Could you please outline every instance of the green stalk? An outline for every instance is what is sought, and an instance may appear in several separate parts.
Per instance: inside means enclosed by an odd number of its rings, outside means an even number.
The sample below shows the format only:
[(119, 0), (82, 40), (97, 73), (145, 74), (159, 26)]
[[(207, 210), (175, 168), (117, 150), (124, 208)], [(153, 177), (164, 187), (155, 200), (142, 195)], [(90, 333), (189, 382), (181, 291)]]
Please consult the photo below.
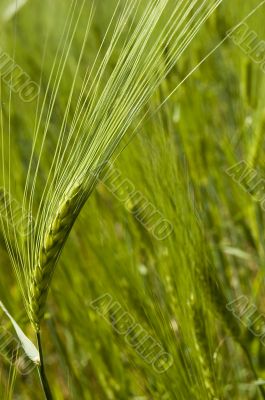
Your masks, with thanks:
[[(241, 346), (248, 360), (249, 364), (249, 365), (256, 380), (260, 379), (259, 378), (254, 365), (250, 354), (246, 346), (244, 346), (246, 345), (241, 343)], [(259, 384), (258, 388), (260, 392), (262, 398), (265, 399), (265, 392), (264, 388), (260, 385)]]
[(46, 399), (47, 400), (53, 400), (52, 392), (51, 392), (50, 388), (45, 371), (45, 367), (44, 364), (42, 346), (40, 332), (37, 332), (37, 338), (38, 346), (40, 357), (40, 365), (38, 366), (38, 370), (40, 379), (42, 386)]

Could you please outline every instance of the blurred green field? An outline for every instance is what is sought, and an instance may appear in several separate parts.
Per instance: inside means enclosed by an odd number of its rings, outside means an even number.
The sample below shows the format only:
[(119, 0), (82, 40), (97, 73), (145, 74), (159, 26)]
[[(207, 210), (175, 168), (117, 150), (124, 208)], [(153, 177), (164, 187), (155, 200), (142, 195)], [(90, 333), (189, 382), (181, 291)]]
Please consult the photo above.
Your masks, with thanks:
[[(122, 400), (253, 400), (265, 398), (265, 349), (262, 341), (228, 311), (225, 305), (244, 294), (260, 313), (265, 312), (264, 292), (265, 248), (265, 218), (261, 203), (243, 189), (225, 171), (243, 159), (265, 179), (264, 149), (265, 105), (265, 75), (261, 68), (229, 38), (223, 41), (228, 30), (234, 27), (262, 2), (254, 0), (229, 2), (224, 0), (203, 26), (183, 55), (131, 125), (112, 159), (113, 164), (121, 173), (119, 183), (126, 179), (173, 225), (173, 232), (161, 241), (135, 217), (138, 209), (119, 199), (129, 197), (126, 186), (115, 183), (116, 195), (101, 177), (73, 227), (56, 269), (48, 298), (42, 333), (47, 375), (55, 399)], [(34, 81), (41, 82), (41, 97), (48, 82), (70, 1), (53, 1), (30, 0), (8, 21), (3, 16), (0, 28), (0, 47), (14, 58)], [(11, 157), (5, 159), (12, 163), (12, 177), (5, 175), (6, 165), (2, 164), (1, 185), (10, 178), (13, 198), (22, 203), (29, 156), (34, 131), (36, 101), (26, 103), (14, 94), (10, 99), (10, 88), (1, 80), (1, 130), (11, 132)], [(113, 328), (113, 323), (91, 307), (91, 302), (107, 294), (115, 301), (172, 356), (173, 363), (165, 372), (159, 373)], [(58, 123), (64, 114), (90, 12), (91, 1), (87, 1), (73, 40), (51, 121), (36, 194), (41, 197), (41, 189), (48, 176), (50, 165), (49, 151), (54, 150), (60, 127)], [(31, 340), (35, 342), (35, 337), (26, 312), (4, 239), (1, 233), (0, 264), (0, 299)], [(24, 376), (4, 357), (0, 357), (0, 399), (44, 399), (36, 369)], [(74, 115), (74, 105), (87, 67), (92, 64), (117, 2), (97, 0), (89, 34), (69, 114)], [(256, 33), (260, 41), (265, 40), (265, 3), (246, 22)], [(16, 333), (3, 312), (0, 328)], [(110, 75), (119, 56), (119, 48), (108, 66)], [(7, 152), (7, 143), (1, 142), (1, 152)], [(1, 5), (2, 17), (10, 0)], [(205, 58), (204, 62), (186, 79), (187, 75)], [(33, 166), (38, 163), (37, 155), (33, 155)], [(44, 111), (43, 121), (49, 111), (47, 106)], [(103, 55), (107, 48), (107, 42), (103, 47)]]

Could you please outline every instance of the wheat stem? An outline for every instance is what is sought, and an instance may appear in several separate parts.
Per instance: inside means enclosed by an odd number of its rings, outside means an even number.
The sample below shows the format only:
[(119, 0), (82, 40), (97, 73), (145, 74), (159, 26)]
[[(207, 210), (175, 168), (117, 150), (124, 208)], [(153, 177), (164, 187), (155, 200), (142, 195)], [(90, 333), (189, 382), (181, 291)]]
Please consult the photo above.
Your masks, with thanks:
[[(246, 356), (251, 370), (253, 374), (255, 379), (258, 381), (259, 378), (251, 356), (246, 345), (242, 342), (241, 345), (241, 347), (244, 352)], [(260, 385), (258, 387), (260, 393), (262, 397), (262, 399), (265, 399), (265, 392), (264, 388)]]
[(40, 332), (37, 332), (37, 339), (40, 357), (40, 364), (38, 368), (39, 375), (43, 390), (45, 394), (46, 400), (53, 400), (53, 398), (49, 385), (45, 371), (44, 361), (43, 356), (42, 346)]

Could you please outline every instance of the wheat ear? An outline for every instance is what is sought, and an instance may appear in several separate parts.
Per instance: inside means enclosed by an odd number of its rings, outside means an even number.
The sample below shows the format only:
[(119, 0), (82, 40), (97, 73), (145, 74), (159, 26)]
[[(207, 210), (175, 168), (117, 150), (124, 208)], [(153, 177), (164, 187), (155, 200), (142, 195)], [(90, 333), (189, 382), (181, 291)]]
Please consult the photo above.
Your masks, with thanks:
[(82, 183), (75, 183), (71, 188), (66, 191), (54, 215), (50, 220), (44, 233), (40, 248), (37, 254), (34, 267), (31, 275), (31, 279), (29, 291), (29, 317), (36, 331), (39, 332), (40, 328), (40, 323), (44, 314), (45, 306), (50, 284), (57, 261), (68, 236), (72, 226), (78, 214), (78, 210), (80, 209), (80, 199), (82, 191)]

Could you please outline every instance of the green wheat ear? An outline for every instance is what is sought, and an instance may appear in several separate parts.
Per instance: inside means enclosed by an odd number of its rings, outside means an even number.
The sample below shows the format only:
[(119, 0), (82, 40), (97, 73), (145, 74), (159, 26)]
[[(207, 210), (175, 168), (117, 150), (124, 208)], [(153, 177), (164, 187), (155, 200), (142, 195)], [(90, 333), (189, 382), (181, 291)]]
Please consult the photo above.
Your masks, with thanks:
[(209, 349), (209, 344), (207, 341), (207, 335), (205, 323), (205, 316), (201, 306), (197, 306), (193, 300), (191, 306), (192, 311), (194, 323), (195, 343), (196, 350), (198, 354), (198, 360), (200, 364), (204, 380), (205, 386), (207, 388), (209, 395), (210, 400), (218, 400), (218, 396), (215, 392), (214, 383), (214, 379), (211, 368), (212, 363), (210, 358)]
[(46, 301), (50, 284), (58, 258), (72, 226), (78, 213), (80, 201), (80, 197), (82, 193), (82, 184), (77, 181), (70, 189), (66, 190), (65, 194), (56, 212), (48, 224), (43, 236), (40, 247), (30, 279), (29, 294), (29, 313), (30, 319), (37, 333), (40, 329), (40, 323), (44, 314)]

